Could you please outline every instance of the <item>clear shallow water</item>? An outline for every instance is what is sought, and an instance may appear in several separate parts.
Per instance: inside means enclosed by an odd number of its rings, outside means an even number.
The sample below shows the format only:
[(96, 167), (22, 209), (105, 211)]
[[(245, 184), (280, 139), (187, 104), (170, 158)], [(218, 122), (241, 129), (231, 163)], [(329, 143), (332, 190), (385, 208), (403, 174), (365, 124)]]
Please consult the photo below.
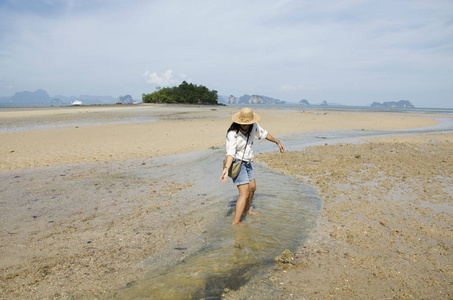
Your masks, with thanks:
[(142, 123), (155, 122), (159, 120), (156, 118), (134, 117), (133, 119), (112, 121), (110, 120), (105, 121), (95, 120), (86, 120), (82, 122), (65, 122), (55, 123), (51, 122), (47, 123), (43, 122), (41, 124), (37, 122), (33, 123), (27, 122), (17, 123), (13, 125), (8, 123), (0, 122), (0, 132), (21, 132), (35, 130), (44, 130), (53, 128), (66, 127), (90, 126), (95, 125), (125, 124), (134, 123)]
[[(162, 253), (146, 262), (150, 271), (146, 279), (131, 287), (115, 291), (115, 298), (120, 299), (138, 299), (142, 298), (161, 299), (197, 299), (201, 298), (212, 299), (219, 298), (225, 288), (236, 289), (245, 283), (275, 256), (287, 249), (294, 251), (306, 239), (316, 223), (321, 206), (321, 201), (312, 187), (291, 177), (286, 176), (268, 169), (255, 163), (254, 168), (257, 175), (258, 188), (253, 203), (260, 216), (249, 216), (243, 220), (246, 226), (232, 226), (234, 211), (229, 207), (229, 203), (237, 199), (237, 190), (230, 180), (225, 185), (218, 182), (224, 150), (220, 149), (174, 157), (170, 166), (163, 162), (169, 158), (161, 159), (164, 166), (161, 171), (170, 174), (181, 174), (172, 178), (182, 180), (189, 170), (196, 180), (191, 188), (183, 191), (185, 197), (189, 199), (203, 195), (206, 200), (202, 207), (209, 221), (204, 231), (196, 234), (184, 244), (176, 244), (168, 249), (162, 249)], [(155, 172), (157, 169), (151, 169), (137, 176), (148, 176), (146, 172)]]

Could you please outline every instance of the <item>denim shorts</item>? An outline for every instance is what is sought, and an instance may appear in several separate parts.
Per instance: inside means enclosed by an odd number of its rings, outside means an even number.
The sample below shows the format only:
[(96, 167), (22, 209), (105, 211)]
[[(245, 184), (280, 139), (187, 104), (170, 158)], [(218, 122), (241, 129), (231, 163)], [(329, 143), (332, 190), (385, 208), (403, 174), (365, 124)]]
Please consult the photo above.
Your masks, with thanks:
[[(240, 171), (237, 177), (233, 179), (233, 183), (237, 186), (245, 184), (248, 184), (251, 180), (255, 179), (254, 171), (250, 162), (247, 162), (243, 161), (241, 167)], [(240, 161), (235, 159), (234, 162), (238, 161)]]

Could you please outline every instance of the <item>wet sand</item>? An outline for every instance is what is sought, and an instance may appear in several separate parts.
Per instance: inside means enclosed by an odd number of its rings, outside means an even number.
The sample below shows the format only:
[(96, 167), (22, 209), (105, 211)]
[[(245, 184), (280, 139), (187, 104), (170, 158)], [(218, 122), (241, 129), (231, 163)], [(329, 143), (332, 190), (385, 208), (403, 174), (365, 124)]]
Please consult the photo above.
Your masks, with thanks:
[[(1, 109), (0, 114), (1, 191), (0, 275), (0, 298), (90, 298), (135, 282), (146, 273), (145, 260), (175, 241), (183, 241), (187, 232), (204, 229), (203, 213), (195, 209), (181, 209), (185, 200), (183, 192), (192, 182), (163, 178), (124, 178), (120, 173), (143, 168), (153, 168), (154, 157), (224, 146), (225, 133), (235, 108), (221, 107), (176, 107), (145, 105), (137, 107), (99, 107), (48, 109)], [(295, 176), (317, 188), (324, 204), (319, 226), (312, 238), (297, 251), (295, 265), (286, 268), (276, 267), (258, 281), (225, 296), (235, 299), (248, 294), (249, 286), (259, 285), (263, 290), (270, 289), (282, 297), (318, 299), (332, 298), (388, 298), (412, 296), (416, 298), (452, 298), (452, 187), (451, 135), (412, 138), (403, 142), (396, 138), (360, 144), (333, 145), (307, 148), (305, 152), (289, 152), (283, 155), (261, 155), (258, 160), (277, 170)], [(259, 123), (275, 136), (304, 131), (344, 129), (401, 129), (436, 125), (438, 121), (424, 116), (389, 113), (328, 112), (310, 111), (301, 112), (257, 109), (263, 120)]]
[[(410, 136), (370, 139), (365, 144), (345, 144), (310, 147), (304, 151), (287, 153), (282, 156), (267, 154), (260, 155), (258, 161), (285, 174), (289, 174), (315, 187), (324, 203), (317, 231), (296, 253), (294, 265), (279, 266), (268, 272), (254, 287), (264, 291), (276, 289), (280, 292), (274, 294), (280, 299), (453, 299), (453, 134)], [(236, 299), (248, 291), (244, 290), (228, 294), (226, 299)]]

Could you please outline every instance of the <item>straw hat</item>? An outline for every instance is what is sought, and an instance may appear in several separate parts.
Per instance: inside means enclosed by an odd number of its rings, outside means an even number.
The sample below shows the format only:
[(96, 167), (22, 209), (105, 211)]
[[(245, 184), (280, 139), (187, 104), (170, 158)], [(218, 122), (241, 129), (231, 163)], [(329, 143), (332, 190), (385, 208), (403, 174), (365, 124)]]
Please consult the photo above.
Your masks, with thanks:
[(233, 115), (232, 118), (233, 122), (238, 123), (236, 124), (247, 125), (252, 124), (259, 121), (260, 120), (260, 116), (252, 111), (250, 108), (242, 108), (239, 112)]

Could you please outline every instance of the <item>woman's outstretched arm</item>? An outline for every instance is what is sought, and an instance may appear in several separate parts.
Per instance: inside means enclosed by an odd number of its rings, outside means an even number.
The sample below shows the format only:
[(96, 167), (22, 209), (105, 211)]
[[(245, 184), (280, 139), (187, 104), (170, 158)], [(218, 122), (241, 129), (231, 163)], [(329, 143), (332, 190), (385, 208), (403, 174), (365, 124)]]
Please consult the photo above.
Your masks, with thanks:
[(269, 133), (268, 133), (266, 137), (266, 140), (268, 140), (277, 144), (280, 149), (280, 152), (283, 153), (285, 152), (285, 150), (282, 144)]

